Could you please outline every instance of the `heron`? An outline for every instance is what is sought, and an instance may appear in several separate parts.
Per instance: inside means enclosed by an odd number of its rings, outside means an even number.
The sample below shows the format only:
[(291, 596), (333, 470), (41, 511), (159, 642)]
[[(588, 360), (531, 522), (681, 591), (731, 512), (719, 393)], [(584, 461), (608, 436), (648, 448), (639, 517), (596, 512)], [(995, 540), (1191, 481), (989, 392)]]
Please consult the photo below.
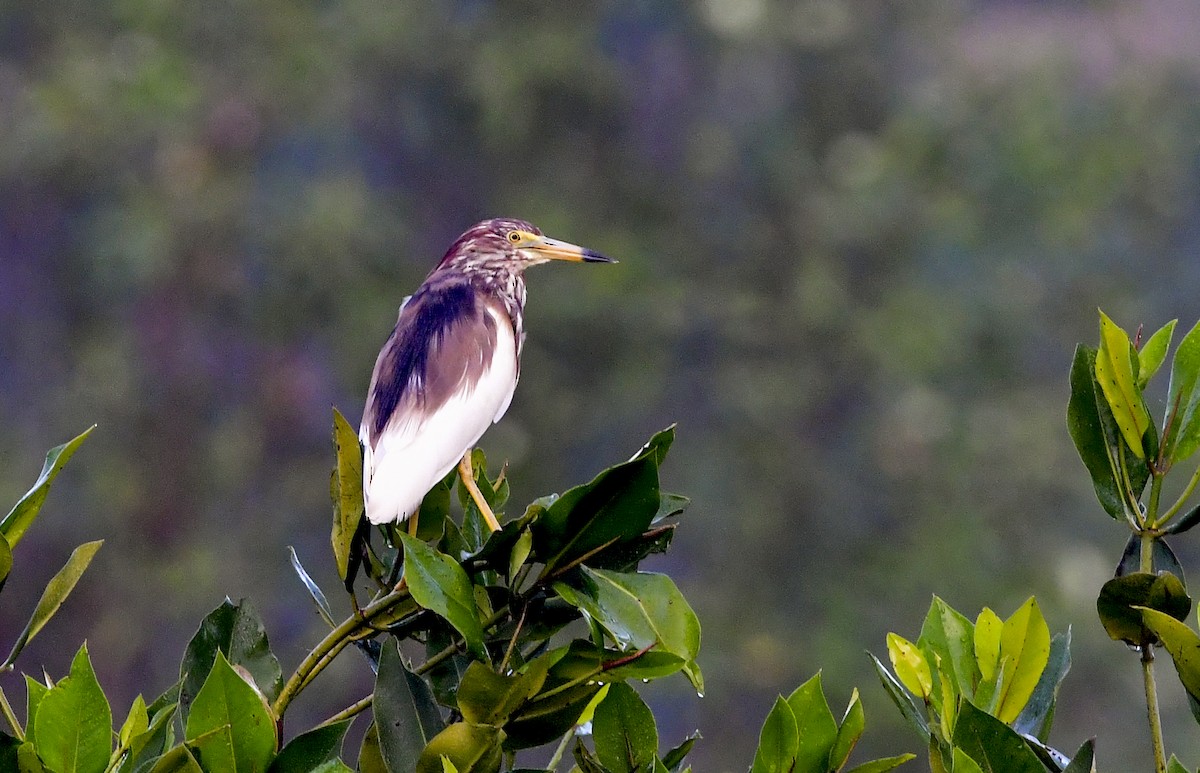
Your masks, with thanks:
[(395, 326), (378, 355), (369, 384), (359, 435), (364, 449), (363, 486), (366, 519), (372, 524), (407, 523), (410, 535), (416, 533), (418, 511), (425, 495), (457, 465), (459, 476), (492, 532), (501, 527), (474, 480), (470, 452), (491, 424), (498, 422), (508, 409), (520, 375), (520, 358), (525, 336), (523, 313), (526, 300), (524, 270), (552, 260), (601, 263), (617, 262), (589, 249), (544, 236), (535, 225), (520, 219), (499, 218), (481, 221), (459, 236), (416, 291), (401, 304)]

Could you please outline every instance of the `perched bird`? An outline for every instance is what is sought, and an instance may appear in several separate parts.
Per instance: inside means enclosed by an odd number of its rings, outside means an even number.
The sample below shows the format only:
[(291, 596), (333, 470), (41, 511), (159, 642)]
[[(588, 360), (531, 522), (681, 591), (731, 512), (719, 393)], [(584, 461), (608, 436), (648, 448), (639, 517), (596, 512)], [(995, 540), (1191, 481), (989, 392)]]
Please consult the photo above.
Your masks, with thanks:
[(409, 533), (417, 531), (415, 514), (428, 491), (458, 464), (461, 477), (492, 530), (500, 527), (475, 484), (470, 462), (470, 450), (491, 424), (500, 420), (510, 404), (519, 376), (521, 350), (524, 339), (523, 310), (527, 293), (522, 272), (530, 266), (554, 260), (612, 263), (616, 262), (585, 248), (548, 238), (529, 222), (512, 219), (491, 219), (478, 223), (460, 236), (414, 294), (402, 303), (396, 325), (379, 354), (371, 377), (359, 435), (364, 447), (363, 477), (366, 517), (373, 525), (410, 520)]

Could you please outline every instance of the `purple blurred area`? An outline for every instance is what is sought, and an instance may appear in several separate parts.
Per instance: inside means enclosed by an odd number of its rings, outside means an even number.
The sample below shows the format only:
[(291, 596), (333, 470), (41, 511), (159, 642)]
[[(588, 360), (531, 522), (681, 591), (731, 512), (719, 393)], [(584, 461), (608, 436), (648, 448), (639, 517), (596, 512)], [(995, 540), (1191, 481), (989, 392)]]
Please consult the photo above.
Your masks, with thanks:
[[(514, 516), (534, 497), (567, 488), (628, 455), (662, 426), (680, 423), (663, 486), (693, 498), (671, 553), (649, 567), (672, 572), (703, 622), (707, 695), (699, 700), (681, 678), (647, 686), (666, 747), (698, 727), (695, 770), (745, 770), (772, 700), (821, 669), (836, 714), (860, 686), (869, 728), (856, 760), (920, 750), (880, 688), (864, 649), (882, 654), (889, 629), (914, 639), (933, 592), (971, 616), (986, 604), (1004, 616), (1035, 594), (1056, 631), (1072, 627), (1074, 667), (1063, 688), (1051, 742), (1069, 752), (1094, 734), (1104, 769), (1141, 769), (1149, 753), (1135, 660), (1100, 629), (1093, 602), (1128, 536), (1099, 509), (1063, 425), (1073, 345), (1096, 340), (1096, 306), (1130, 329), (1200, 319), (1200, 6), (1189, 0), (978, 2), (947, 0), (715, 0), (556, 5), (439, 0), (387, 3), (20, 0), (0, 6), (0, 502), (15, 502), (36, 477), (45, 449), (100, 424), (55, 485), (42, 516), (20, 546), (0, 607), (0, 648), (11, 645), (48, 579), (80, 541), (107, 541), (67, 605), (21, 657), (20, 670), (62, 676), (83, 639), (120, 717), (138, 691), (150, 699), (175, 681), (183, 648), (204, 615), (225, 597), (253, 599), (287, 673), (322, 635), (322, 624), (288, 565), (289, 544), (343, 612), (328, 544), (331, 405), (357, 422), (371, 367), (400, 304), (463, 229), (485, 216), (517, 216), (622, 261), (601, 271), (554, 266), (531, 271), (522, 380), (509, 413), (482, 442), (494, 462), (510, 461)], [(347, 655), (297, 702), (290, 728), (306, 727), (361, 697), (371, 684), (364, 661)], [(1167, 667), (1160, 672), (1169, 747), (1194, 769), (1200, 746), (1182, 691)], [(25, 688), (11, 673), (0, 684), (18, 706)], [(1189, 569), (1200, 555), (1184, 538), (1174, 547)]]

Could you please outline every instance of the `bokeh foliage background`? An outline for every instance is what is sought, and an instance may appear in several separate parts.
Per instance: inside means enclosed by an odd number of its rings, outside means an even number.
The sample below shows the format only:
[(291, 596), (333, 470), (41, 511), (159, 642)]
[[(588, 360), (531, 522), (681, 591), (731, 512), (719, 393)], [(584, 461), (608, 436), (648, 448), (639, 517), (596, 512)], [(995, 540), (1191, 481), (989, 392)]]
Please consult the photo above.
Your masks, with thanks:
[[(53, 0), (9, 0), (0, 12), (0, 491), (13, 502), (36, 475), (42, 450), (99, 421), (100, 427), (53, 493), (48, 512), (17, 554), (17, 578), (47, 578), (80, 539), (108, 540), (65, 612), (24, 655), (24, 668), (62, 674), (85, 636), (102, 682), (120, 705), (172, 683), (184, 643), (221, 596), (252, 596), (289, 668), (322, 627), (287, 565), (287, 544), (332, 587), (327, 545), (330, 405), (356, 420), (372, 363), (402, 297), (418, 284), (456, 234), (484, 215), (515, 215), (622, 260), (618, 267), (544, 267), (531, 273), (523, 380), (508, 416), (484, 440), (491, 456), (510, 460), (515, 504), (586, 479), (674, 420), (681, 429), (663, 484), (694, 498), (669, 566), (703, 621), (708, 695), (698, 700), (682, 680), (650, 692), (666, 737), (701, 728), (697, 770), (744, 770), (771, 699), (821, 668), (836, 701), (864, 687), (870, 753), (917, 750), (877, 685), (863, 649), (881, 652), (887, 629), (914, 635), (933, 592), (968, 612), (989, 604), (1004, 616), (1035, 592), (1055, 630), (1074, 629), (1074, 669), (1064, 685), (1053, 741), (1071, 749), (1094, 733), (1106, 769), (1142, 769), (1149, 750), (1135, 659), (1103, 634), (1093, 605), (1127, 535), (1100, 511), (1062, 423), (1073, 344), (1096, 339), (1096, 305), (1127, 327), (1200, 318), (1200, 6), (1188, 0), (992, 2), (957, 0), (656, 0), (563, 4), (474, 0)], [(1163, 672), (1168, 746), (1200, 764), (1200, 741), (1178, 685)], [(362, 663), (347, 661), (307, 708), (315, 722), (370, 689)], [(0, 613), (0, 632), (11, 641), (41, 586), (16, 580)], [(1200, 551), (1177, 546), (1186, 568)]]

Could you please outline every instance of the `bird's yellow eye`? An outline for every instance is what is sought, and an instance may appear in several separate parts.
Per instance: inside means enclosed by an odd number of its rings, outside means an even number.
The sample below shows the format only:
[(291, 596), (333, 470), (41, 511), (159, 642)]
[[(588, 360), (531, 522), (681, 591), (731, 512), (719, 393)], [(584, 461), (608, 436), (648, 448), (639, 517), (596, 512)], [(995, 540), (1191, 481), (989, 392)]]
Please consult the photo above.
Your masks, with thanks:
[(518, 231), (514, 230), (509, 232), (507, 236), (508, 240), (514, 244), (518, 243), (522, 241), (522, 234)]

